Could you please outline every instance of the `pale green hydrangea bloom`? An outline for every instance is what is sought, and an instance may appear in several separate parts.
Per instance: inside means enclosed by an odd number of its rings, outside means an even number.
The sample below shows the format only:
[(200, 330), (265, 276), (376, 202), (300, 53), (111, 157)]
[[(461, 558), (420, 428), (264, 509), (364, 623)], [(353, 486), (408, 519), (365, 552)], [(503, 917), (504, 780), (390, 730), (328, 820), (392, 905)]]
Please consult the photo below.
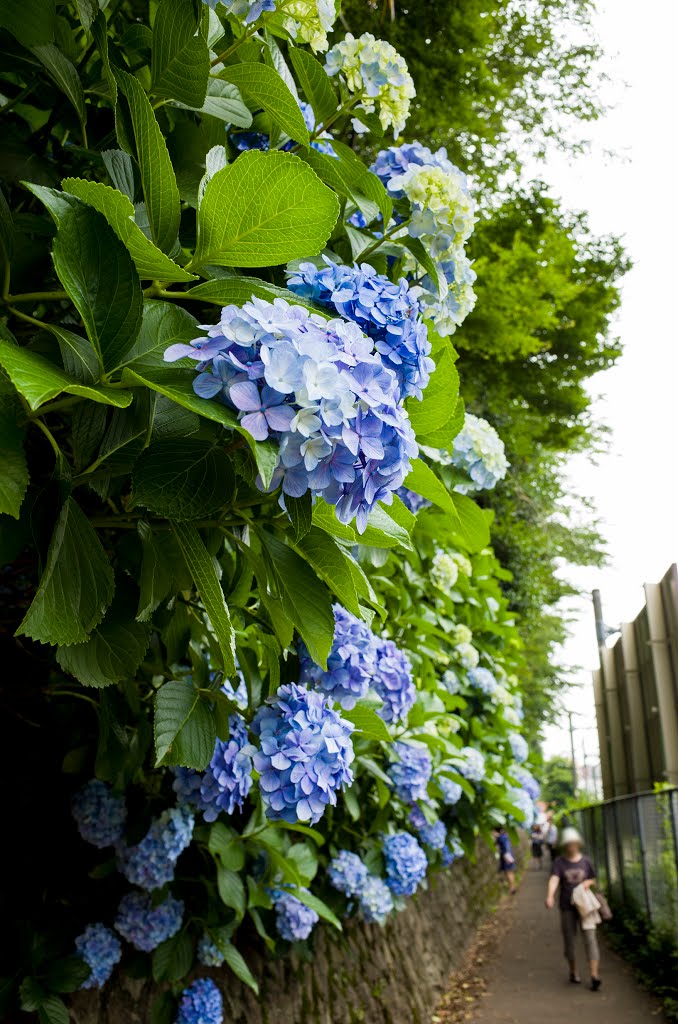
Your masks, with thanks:
[[(329, 76), (341, 72), (351, 93), (362, 95), (357, 109), (370, 113), (376, 111), (384, 131), (391, 127), (396, 138), (402, 131), (408, 119), (411, 99), (417, 94), (405, 61), (390, 43), (377, 39), (370, 33), (364, 33), (357, 39), (349, 32), (345, 38), (330, 49), (326, 58), (326, 69)], [(353, 121), (356, 131), (364, 131), (365, 127), (357, 116)]]
[(436, 586), (445, 591), (449, 590), (456, 584), (458, 576), (459, 570), (457, 563), (451, 555), (441, 550), (437, 550), (432, 560), (431, 577)]
[(307, 44), (317, 53), (326, 51), (328, 47), (328, 33), (332, 30), (337, 14), (335, 0), (289, 0), (280, 6), (280, 11), (283, 17), (283, 26), (298, 43)]
[(456, 651), (462, 665), (465, 669), (469, 669), (477, 667), (479, 662), (479, 652), (471, 643), (462, 643), (457, 646)]
[(458, 624), (454, 629), (452, 636), (453, 636), (453, 641), (457, 647), (462, 644), (471, 644), (473, 636), (471, 629), (466, 624)]

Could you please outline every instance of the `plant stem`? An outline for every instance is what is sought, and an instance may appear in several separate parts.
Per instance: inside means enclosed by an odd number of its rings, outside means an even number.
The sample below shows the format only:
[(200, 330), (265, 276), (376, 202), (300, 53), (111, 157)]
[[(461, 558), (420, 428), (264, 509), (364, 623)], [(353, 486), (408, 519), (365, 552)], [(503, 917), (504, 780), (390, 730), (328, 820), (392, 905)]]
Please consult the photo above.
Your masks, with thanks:
[(406, 227), (409, 221), (404, 221), (395, 225), (383, 234), (382, 238), (378, 239), (359, 254), (360, 260), (363, 260), (379, 248), (383, 242), (387, 241), (402, 228)]
[(46, 436), (56, 456), (57, 462), (61, 462), (64, 457), (59, 446), (51, 432), (45, 424), (38, 418), (32, 418), (31, 420)]
[(85, 400), (82, 396), (72, 396), (74, 397), (65, 398), (43, 406), (30, 419), (34, 419), (45, 414), (69, 408), (72, 406)]
[(258, 27), (255, 23), (248, 28), (232, 45), (220, 54), (211, 62), (210, 67), (213, 67), (218, 64), (223, 62), (230, 56), (246, 41), (254, 35)]
[(43, 322), (9, 305), (7, 307), (10, 312), (15, 316), (42, 329), (48, 330), (47, 325)]
[(9, 304), (45, 301), (61, 301), (69, 299), (68, 294), (64, 291), (58, 291), (50, 291), (23, 293), (16, 295), (6, 295), (3, 299)]

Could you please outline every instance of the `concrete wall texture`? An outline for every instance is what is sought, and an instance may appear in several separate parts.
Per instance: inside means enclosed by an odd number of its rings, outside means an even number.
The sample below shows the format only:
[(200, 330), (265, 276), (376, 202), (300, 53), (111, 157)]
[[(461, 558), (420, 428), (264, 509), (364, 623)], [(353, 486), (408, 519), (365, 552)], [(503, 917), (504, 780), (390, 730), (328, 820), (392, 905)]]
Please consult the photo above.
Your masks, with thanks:
[[(317, 927), (312, 961), (306, 963), (294, 955), (278, 960), (248, 954), (248, 961), (262, 989), (259, 1000), (227, 970), (200, 970), (201, 975), (211, 974), (224, 995), (224, 1020), (230, 1024), (428, 1024), (449, 973), (458, 966), (477, 926), (498, 893), (496, 861), (491, 850), (481, 846), (475, 864), (463, 859), (433, 879), (428, 889), (409, 902), (407, 907), (383, 928), (348, 921), (343, 935), (328, 927)], [(152, 1007), (163, 987), (117, 973), (104, 991), (77, 992), (70, 1009), (75, 1024), (152, 1024)]]

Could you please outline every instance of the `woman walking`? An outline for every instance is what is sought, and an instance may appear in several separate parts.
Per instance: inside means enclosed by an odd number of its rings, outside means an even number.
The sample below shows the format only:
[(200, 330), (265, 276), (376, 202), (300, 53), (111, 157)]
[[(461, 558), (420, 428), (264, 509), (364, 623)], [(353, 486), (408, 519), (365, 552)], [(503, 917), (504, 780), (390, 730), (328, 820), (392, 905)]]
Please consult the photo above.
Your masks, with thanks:
[(597, 992), (602, 984), (598, 972), (600, 959), (596, 931), (596, 925), (600, 919), (595, 906), (591, 905), (588, 891), (595, 883), (595, 871), (592, 861), (582, 853), (583, 839), (575, 828), (565, 828), (562, 834), (562, 854), (555, 860), (549, 880), (545, 902), (548, 909), (554, 908), (556, 892), (558, 891), (562, 933), (564, 942), (564, 953), (569, 965), (571, 983), (580, 984), (581, 980), (576, 968), (576, 936), (581, 932), (590, 969), (591, 989)]
[(498, 827), (493, 830), (495, 840), (499, 853), (499, 863), (498, 870), (506, 880), (511, 896), (517, 892), (515, 876), (515, 859), (510, 838), (504, 827)]

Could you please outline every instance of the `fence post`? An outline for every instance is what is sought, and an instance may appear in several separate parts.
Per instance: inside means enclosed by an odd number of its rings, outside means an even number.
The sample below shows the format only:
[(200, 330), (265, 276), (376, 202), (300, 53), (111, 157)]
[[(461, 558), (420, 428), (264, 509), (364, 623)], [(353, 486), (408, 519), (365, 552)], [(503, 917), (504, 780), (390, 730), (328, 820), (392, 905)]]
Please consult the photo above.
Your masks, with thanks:
[(646, 912), (651, 922), (654, 923), (654, 917), (650, 883), (649, 885), (646, 851), (646, 833), (644, 820), (641, 808), (641, 803), (642, 797), (636, 796), (631, 799), (633, 800), (634, 815), (640, 842), (640, 856), (642, 871), (643, 883), (643, 887), (645, 898)]

